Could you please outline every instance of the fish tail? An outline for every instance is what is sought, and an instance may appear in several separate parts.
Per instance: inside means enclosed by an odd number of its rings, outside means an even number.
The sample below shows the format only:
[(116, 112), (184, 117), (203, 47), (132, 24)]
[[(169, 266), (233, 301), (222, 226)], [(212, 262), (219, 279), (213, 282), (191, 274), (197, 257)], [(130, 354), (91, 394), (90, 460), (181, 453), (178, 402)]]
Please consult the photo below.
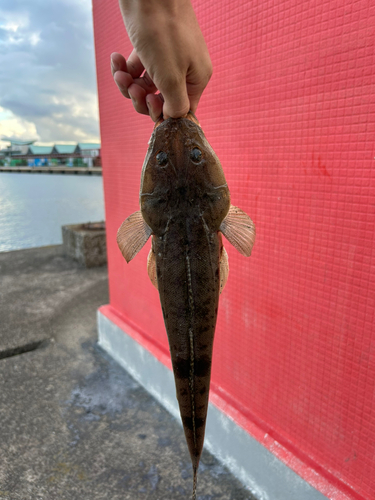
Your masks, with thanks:
[(196, 500), (196, 495), (197, 477), (197, 473), (198, 467), (193, 467), (193, 485), (192, 500)]

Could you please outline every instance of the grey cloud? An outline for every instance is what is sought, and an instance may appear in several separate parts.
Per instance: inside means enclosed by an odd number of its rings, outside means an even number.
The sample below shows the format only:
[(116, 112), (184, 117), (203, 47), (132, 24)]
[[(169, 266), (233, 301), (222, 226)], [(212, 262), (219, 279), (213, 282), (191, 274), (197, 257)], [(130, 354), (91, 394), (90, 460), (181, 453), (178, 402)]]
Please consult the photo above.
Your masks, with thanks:
[[(95, 110), (96, 94), (96, 80), (91, 5), (90, 1), (57, 0), (53, 2), (45, 0), (2, 0), (0, 10), (0, 49), (0, 106), (10, 110), (19, 117), (34, 122), (42, 141), (82, 141), (85, 134), (89, 137), (99, 136), (98, 118), (93, 111), (89, 117), (87, 113), (77, 114), (77, 105), (86, 110)], [(4, 29), (4, 23), (10, 19), (14, 21), (28, 19), (27, 25), (23, 25), (15, 32)], [(33, 45), (37, 36), (40, 41)]]
[(63, 114), (70, 111), (70, 107), (59, 104), (59, 105), (54, 104), (52, 108), (48, 102), (44, 102), (42, 101), (34, 103), (35, 102), (24, 102), (24, 99), (20, 96), (19, 100), (13, 100), (4, 98), (2, 102), (2, 106), (13, 111), (13, 113), (26, 119), (29, 121), (34, 121), (41, 118), (48, 117), (54, 115), (58, 115)]
[(4, 28), (0, 27), (0, 44), (3, 43), (5, 43), (9, 36), (9, 31), (5, 30)]

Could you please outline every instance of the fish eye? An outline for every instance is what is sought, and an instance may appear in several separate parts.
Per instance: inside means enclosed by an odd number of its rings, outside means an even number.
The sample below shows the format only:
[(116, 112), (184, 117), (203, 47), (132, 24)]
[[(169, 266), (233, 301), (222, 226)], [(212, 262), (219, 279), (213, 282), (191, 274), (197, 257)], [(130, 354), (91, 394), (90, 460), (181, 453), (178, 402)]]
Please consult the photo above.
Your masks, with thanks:
[(161, 166), (165, 166), (168, 162), (168, 157), (167, 153), (161, 151), (157, 153), (156, 158), (157, 163)]
[(190, 153), (190, 157), (193, 162), (198, 163), (201, 161), (202, 157), (202, 152), (197, 148), (193, 148)]

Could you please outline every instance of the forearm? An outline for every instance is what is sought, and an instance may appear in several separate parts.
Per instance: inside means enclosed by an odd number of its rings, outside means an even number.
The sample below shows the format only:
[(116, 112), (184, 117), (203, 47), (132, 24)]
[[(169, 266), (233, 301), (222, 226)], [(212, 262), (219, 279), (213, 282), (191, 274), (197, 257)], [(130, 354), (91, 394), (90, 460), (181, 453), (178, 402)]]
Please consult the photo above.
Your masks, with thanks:
[(135, 12), (142, 12), (146, 14), (153, 13), (163, 11), (170, 14), (174, 16), (184, 8), (192, 8), (191, 1), (189, 0), (119, 0), (120, 9), (124, 17), (127, 14)]
[(178, 38), (176, 31), (188, 28), (200, 32), (194, 11), (190, 0), (119, 0), (120, 7), (124, 21), (125, 26), (131, 41), (136, 50), (140, 50), (139, 44), (141, 40), (151, 40), (154, 42), (161, 42), (170, 43), (169, 40)]

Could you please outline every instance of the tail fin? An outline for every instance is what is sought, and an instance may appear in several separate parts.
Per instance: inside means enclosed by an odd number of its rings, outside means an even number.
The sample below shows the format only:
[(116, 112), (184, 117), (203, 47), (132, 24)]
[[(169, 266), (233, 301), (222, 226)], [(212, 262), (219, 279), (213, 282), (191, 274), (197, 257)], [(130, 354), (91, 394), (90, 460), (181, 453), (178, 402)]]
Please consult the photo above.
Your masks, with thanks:
[(192, 500), (196, 500), (196, 495), (197, 477), (197, 473), (198, 467), (193, 467), (193, 487)]

